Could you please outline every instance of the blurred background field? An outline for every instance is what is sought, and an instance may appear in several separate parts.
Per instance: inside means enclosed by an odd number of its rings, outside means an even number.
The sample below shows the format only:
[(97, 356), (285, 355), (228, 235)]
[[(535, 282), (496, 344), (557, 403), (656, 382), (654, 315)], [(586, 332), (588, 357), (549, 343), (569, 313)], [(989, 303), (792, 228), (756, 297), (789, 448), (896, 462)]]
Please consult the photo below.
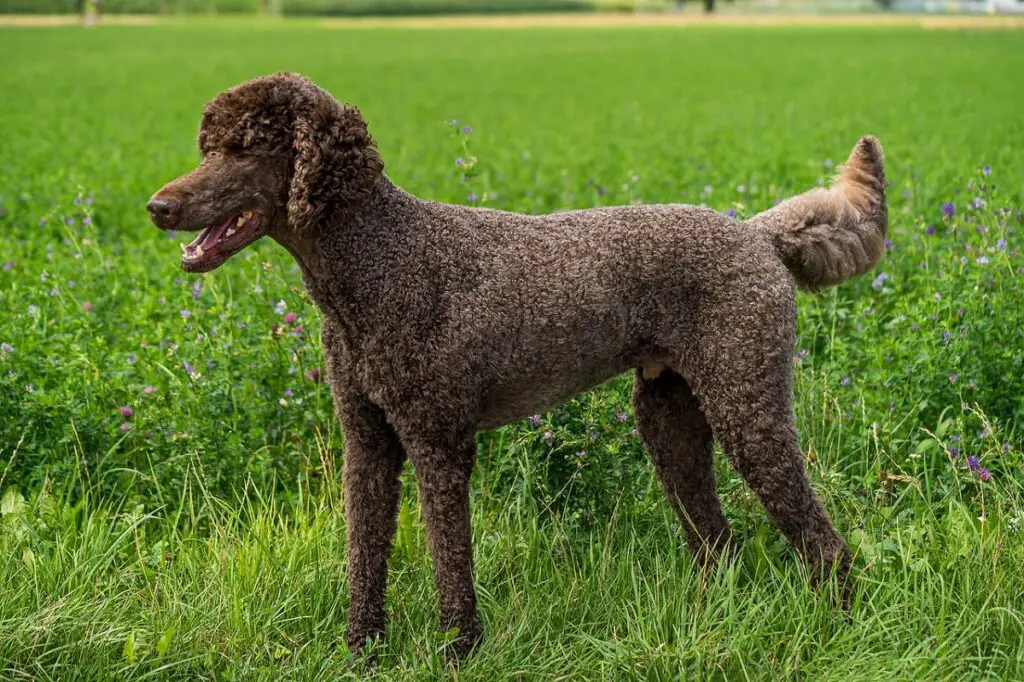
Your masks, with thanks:
[(534, 0), (0, 0), (0, 15), (70, 15), (82, 12), (90, 14), (96, 11), (109, 15), (193, 16), (198, 15), (230, 15), (275, 17), (320, 16), (385, 16), (506, 14), (603, 12), (657, 14), (673, 14), (701, 12), (719, 12), (727, 15), (800, 14), (807, 15), (876, 14), (881, 21), (884, 15), (915, 14), (950, 15), (995, 14), (1024, 16), (1024, 0), (690, 0)]
[[(794, 377), (802, 442), (816, 486), (858, 556), (858, 592), (848, 621), (815, 598), (781, 539), (742, 481), (720, 462), (720, 490), (744, 552), (707, 580), (693, 566), (632, 429), (628, 378), (621, 378), (554, 411), (482, 436), (473, 500), (478, 580), (489, 639), (459, 673), (467, 678), (708, 679), (1019, 679), (1024, 676), (1024, 468), (1023, 120), (1024, 33), (882, 26), (437, 30), (331, 27), (307, 21), (202, 18), (156, 25), (0, 29), (0, 264), (0, 679), (322, 679), (359, 672), (340, 646), (346, 600), (340, 472), (342, 440), (320, 372), (319, 316), (303, 292), (297, 270), (281, 248), (262, 243), (209, 276), (187, 276), (178, 269), (178, 241), (150, 226), (142, 206), (154, 190), (196, 163), (195, 136), (202, 105), (224, 88), (265, 72), (296, 69), (364, 111), (395, 182), (426, 198), (534, 212), (633, 202), (697, 202), (743, 217), (826, 180), (860, 134), (875, 133), (885, 144), (890, 182), (891, 245), (878, 270), (820, 296), (801, 295)], [(391, 628), (376, 675), (400, 680), (444, 676), (429, 560), (409, 475), (392, 569)]]

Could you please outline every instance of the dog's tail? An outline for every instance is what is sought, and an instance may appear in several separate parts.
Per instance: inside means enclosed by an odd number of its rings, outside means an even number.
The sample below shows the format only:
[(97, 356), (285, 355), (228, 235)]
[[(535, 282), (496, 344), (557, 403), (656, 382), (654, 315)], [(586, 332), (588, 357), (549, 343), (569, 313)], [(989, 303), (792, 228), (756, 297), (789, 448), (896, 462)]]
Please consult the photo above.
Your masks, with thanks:
[(887, 205), (885, 195), (884, 153), (881, 144), (873, 136), (865, 136), (858, 141), (846, 163), (840, 166), (830, 189), (818, 188), (784, 201), (772, 209), (759, 214), (748, 221), (753, 228), (770, 233), (777, 252), (801, 288), (815, 290), (840, 283), (873, 267), (883, 255), (888, 223)]

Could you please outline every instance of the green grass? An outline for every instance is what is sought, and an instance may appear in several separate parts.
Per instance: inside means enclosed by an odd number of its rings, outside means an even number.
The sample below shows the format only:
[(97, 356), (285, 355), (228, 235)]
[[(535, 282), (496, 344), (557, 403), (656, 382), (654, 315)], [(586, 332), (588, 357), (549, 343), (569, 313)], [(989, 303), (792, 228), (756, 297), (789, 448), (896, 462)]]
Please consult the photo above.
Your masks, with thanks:
[[(327, 679), (363, 673), (342, 646), (346, 603), (340, 434), (326, 387), (305, 376), (320, 364), (319, 320), (286, 253), (263, 243), (209, 276), (187, 277), (177, 269), (177, 244), (148, 224), (142, 207), (151, 192), (196, 163), (195, 134), (203, 102), (242, 79), (277, 70), (299, 70), (364, 110), (394, 181), (425, 197), (534, 212), (635, 201), (700, 203), (746, 216), (823, 180), (861, 133), (875, 133), (886, 144), (893, 246), (877, 271), (818, 297), (800, 295), (799, 355), (793, 361), (799, 425), (812, 477), (835, 521), (857, 552), (857, 589), (846, 618), (809, 590), (802, 570), (745, 485), (721, 461), (719, 490), (743, 551), (737, 560), (707, 578), (694, 568), (632, 431), (625, 377), (539, 418), (481, 435), (473, 511), (477, 578), (488, 639), (457, 673), (444, 668), (429, 561), (411, 476), (406, 489), (389, 590), (390, 629), (373, 674), (382, 678), (551, 679), (1021, 679), (1024, 675), (1024, 402), (1022, 93), (1024, 33), (818, 28), (787, 29), (450, 31), (342, 30), (239, 21), (157, 27), (2, 30), (0, 141), (0, 424), (0, 679)], [(458, 156), (478, 158), (470, 179), (453, 162)], [(987, 483), (966, 464), (968, 455), (992, 474)], [(474, 128), (467, 137), (452, 131), (454, 118)]]

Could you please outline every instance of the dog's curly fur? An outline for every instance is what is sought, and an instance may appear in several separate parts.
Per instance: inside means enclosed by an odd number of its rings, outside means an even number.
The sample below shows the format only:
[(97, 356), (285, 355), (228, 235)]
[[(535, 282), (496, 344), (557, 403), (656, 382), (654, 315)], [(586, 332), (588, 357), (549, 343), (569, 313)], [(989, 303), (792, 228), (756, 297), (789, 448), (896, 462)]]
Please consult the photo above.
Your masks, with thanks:
[[(264, 230), (297, 258), (308, 290), (323, 314), (323, 345), (336, 407), (345, 434), (344, 471), (351, 598), (347, 642), (354, 649), (384, 630), (386, 574), (400, 492), (399, 473), (407, 456), (414, 466), (436, 574), (443, 628), (459, 627), (454, 653), (465, 654), (482, 633), (473, 583), (468, 485), (475, 458), (474, 433), (541, 411), (630, 368), (636, 368), (633, 400), (637, 425), (669, 500), (682, 520), (688, 544), (706, 565), (731, 536), (715, 490), (711, 444), (715, 437), (778, 525), (817, 573), (834, 570), (845, 579), (851, 554), (810, 487), (796, 433), (790, 382), (797, 286), (816, 290), (870, 269), (881, 257), (887, 226), (882, 146), (872, 137), (861, 138), (831, 189), (815, 189), (743, 222), (704, 208), (678, 205), (612, 207), (534, 216), (420, 200), (395, 186), (383, 173), (383, 164), (360, 114), (297, 74), (277, 74), (244, 83), (218, 96), (206, 108), (198, 140), (205, 164), (157, 193), (194, 205), (230, 195), (234, 207), (244, 207), (245, 195), (264, 212)], [(252, 162), (244, 184), (232, 175), (232, 165)], [(188, 229), (187, 220), (155, 219), (164, 228)], [(220, 195), (197, 190), (212, 184), (222, 187)]]

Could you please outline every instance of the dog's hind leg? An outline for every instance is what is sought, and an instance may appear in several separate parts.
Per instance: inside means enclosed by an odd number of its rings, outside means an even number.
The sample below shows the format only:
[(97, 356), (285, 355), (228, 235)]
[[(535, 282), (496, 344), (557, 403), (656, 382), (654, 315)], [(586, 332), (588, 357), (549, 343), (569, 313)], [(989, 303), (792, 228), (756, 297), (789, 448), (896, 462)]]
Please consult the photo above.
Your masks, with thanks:
[(730, 537), (730, 528), (723, 514), (715, 488), (712, 431), (697, 401), (684, 378), (670, 369), (665, 369), (651, 379), (647, 370), (638, 368), (634, 381), (633, 400), (637, 429), (652, 460), (664, 491), (682, 523), (689, 548), (701, 565), (711, 566)]
[[(815, 581), (834, 570), (842, 583), (849, 572), (851, 555), (846, 543), (833, 526), (823, 506), (812, 489), (799, 445), (792, 402), (791, 381), (792, 352), (795, 335), (792, 297), (784, 296), (773, 299), (766, 296), (757, 301), (757, 313), (743, 314), (738, 325), (736, 307), (719, 306), (721, 313), (705, 323), (695, 344), (701, 351), (693, 355), (687, 375), (714, 432), (733, 466), (743, 477), (765, 506), (770, 517), (805, 559)], [(754, 302), (752, 295), (745, 302)]]

